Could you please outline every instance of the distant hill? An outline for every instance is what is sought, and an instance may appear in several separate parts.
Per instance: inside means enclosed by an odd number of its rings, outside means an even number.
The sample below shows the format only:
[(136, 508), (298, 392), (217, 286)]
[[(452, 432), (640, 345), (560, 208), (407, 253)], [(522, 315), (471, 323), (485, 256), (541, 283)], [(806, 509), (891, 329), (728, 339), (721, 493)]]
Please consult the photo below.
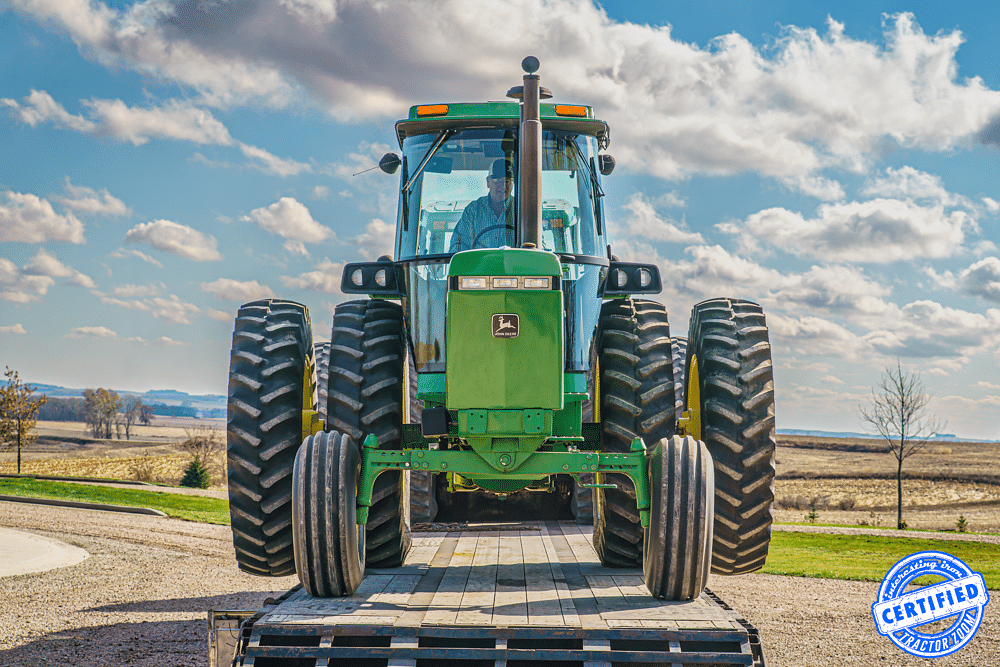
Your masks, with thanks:
[[(819, 430), (783, 429), (777, 429), (775, 434), (782, 435), (790, 435), (835, 438), (862, 439), (879, 439), (878, 436), (867, 434), (851, 432), (831, 432)], [(933, 441), (968, 442), (997, 442), (999, 441), (979, 440), (960, 438), (953, 434), (935, 434)]]
[[(114, 390), (120, 395), (137, 395), (147, 404), (152, 405), (157, 404), (169, 406), (183, 406), (193, 408), (205, 416), (207, 412), (222, 410), (224, 415), (227, 404), (227, 397), (223, 395), (194, 395), (174, 390), (152, 390), (141, 393), (119, 390)], [(81, 398), (84, 390), (53, 385), (28, 383), (36, 387), (36, 394), (44, 394), (53, 398)]]

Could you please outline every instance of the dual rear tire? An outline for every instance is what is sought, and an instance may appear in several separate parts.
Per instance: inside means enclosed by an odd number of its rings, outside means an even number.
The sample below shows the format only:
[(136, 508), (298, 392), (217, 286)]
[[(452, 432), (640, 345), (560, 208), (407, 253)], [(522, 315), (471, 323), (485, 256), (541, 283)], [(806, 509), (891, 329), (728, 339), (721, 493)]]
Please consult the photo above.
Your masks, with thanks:
[[(600, 406), (603, 452), (629, 452), (633, 438), (640, 437), (648, 445), (675, 434), (674, 384), (669, 328), (665, 306), (653, 301), (625, 298), (603, 303), (599, 324), (598, 358)], [(643, 533), (633, 481), (625, 474), (597, 474), (598, 482), (617, 486), (615, 488), (594, 488), (594, 546), (603, 565), (611, 567), (641, 567), (643, 560)]]
[(687, 344), (685, 370), (685, 406), (700, 416), (700, 422), (686, 432), (705, 442), (713, 458), (715, 467), (715, 516), (712, 570), (716, 574), (735, 575), (756, 571), (763, 567), (768, 553), (773, 515), (775, 463), (775, 430), (773, 373), (768, 332), (763, 311), (757, 303), (722, 297), (697, 304), (692, 311)]
[(233, 541), (238, 565), (242, 571), (261, 576), (286, 576), (294, 573), (292, 527), (292, 475), (296, 452), (302, 442), (302, 411), (316, 408), (312, 334), (308, 311), (304, 306), (290, 301), (268, 299), (245, 304), (236, 315), (230, 364), (227, 419), (227, 472)]

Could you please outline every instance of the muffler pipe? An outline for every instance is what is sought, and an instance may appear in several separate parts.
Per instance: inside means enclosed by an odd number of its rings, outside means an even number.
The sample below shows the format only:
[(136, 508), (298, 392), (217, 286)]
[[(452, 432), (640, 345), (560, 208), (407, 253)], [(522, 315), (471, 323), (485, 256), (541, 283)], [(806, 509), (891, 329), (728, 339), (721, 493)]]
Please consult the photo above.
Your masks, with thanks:
[(540, 94), (539, 77), (536, 73), (539, 67), (539, 60), (533, 56), (528, 56), (522, 60), (523, 78), (523, 94), (520, 112), (518, 188), (522, 247), (540, 247), (542, 212), (542, 124), (540, 118)]

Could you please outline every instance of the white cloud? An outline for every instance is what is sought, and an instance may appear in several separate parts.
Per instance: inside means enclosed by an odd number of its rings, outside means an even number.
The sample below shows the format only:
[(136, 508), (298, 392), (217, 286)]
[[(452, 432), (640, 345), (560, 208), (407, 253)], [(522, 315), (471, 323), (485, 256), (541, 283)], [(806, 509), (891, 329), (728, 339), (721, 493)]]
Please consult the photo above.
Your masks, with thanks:
[(156, 296), (160, 294), (161, 288), (154, 285), (138, 285), (123, 284), (114, 287), (113, 291), (115, 296), (128, 298), (141, 297)]
[(331, 237), (336, 238), (332, 230), (320, 224), (313, 219), (307, 207), (291, 197), (283, 197), (276, 202), (267, 207), (263, 207), (252, 210), (249, 216), (242, 216), (241, 220), (253, 223), (269, 232), (290, 240), (306, 243), (316, 243)]
[(982, 200), (985, 205), (990, 213), (996, 213), (1000, 212), (1000, 203), (993, 199), (989, 197), (983, 197)]
[(1000, 310), (988, 309), (985, 314), (973, 313), (950, 307), (928, 300), (921, 300), (905, 305), (890, 317), (884, 319), (882, 328), (875, 329), (864, 336), (865, 341), (878, 353), (891, 357), (936, 358), (939, 366), (946, 360), (952, 360), (956, 368), (967, 362), (972, 355), (1000, 347)]
[(704, 239), (700, 234), (691, 232), (681, 228), (676, 222), (670, 219), (664, 219), (657, 214), (652, 202), (648, 200), (640, 193), (636, 192), (631, 195), (624, 207), (630, 214), (621, 225), (619, 236), (633, 235), (653, 241), (663, 241), (682, 244), (704, 244)]
[(846, 382), (835, 376), (831, 375), (826, 375), (820, 380), (823, 382), (829, 384), (840, 386), (846, 385)]
[(33, 194), (5, 191), (7, 205), (0, 204), (0, 242), (44, 243), (50, 241), (57, 241), (81, 244), (85, 242), (83, 224), (71, 212), (61, 215), (55, 212), (50, 202)]
[(65, 206), (77, 211), (108, 216), (130, 216), (133, 211), (120, 200), (112, 196), (107, 189), (102, 189), (99, 193), (92, 189), (84, 186), (73, 186), (68, 175), (65, 180), (65, 188), (68, 196), (54, 198)]
[(392, 257), (395, 238), (395, 227), (377, 218), (371, 220), (367, 225), (364, 232), (356, 237), (349, 239), (350, 243), (358, 246), (359, 253), (368, 261), (374, 261), (379, 257), (384, 255)]
[(158, 260), (137, 250), (133, 249), (128, 250), (120, 248), (109, 256), (119, 258), (136, 257), (159, 268), (163, 268), (162, 263)]
[(83, 338), (87, 337), (106, 338), (119, 338), (116, 332), (104, 326), (97, 326), (95, 327), (78, 327), (71, 330), (66, 336), (69, 338)]
[(185, 225), (166, 220), (158, 220), (148, 223), (140, 223), (127, 232), (124, 243), (145, 243), (155, 248), (197, 261), (218, 261), (224, 259), (216, 248), (217, 242), (215, 238)]
[(813, 316), (789, 317), (778, 314), (769, 314), (767, 320), (772, 344), (791, 346), (798, 354), (810, 356), (828, 356), (853, 360), (866, 348), (865, 342), (855, 334), (843, 327), (831, 321)]
[(842, 185), (838, 181), (820, 176), (799, 175), (780, 177), (780, 182), (791, 189), (796, 190), (823, 201), (836, 201), (844, 199), (845, 195)]
[(994, 303), (1000, 304), (1000, 258), (994, 257), (987, 257), (973, 264), (961, 272), (958, 281), (961, 291), (966, 294), (977, 296)]
[[(188, 101), (169, 100), (156, 107), (127, 106), (122, 100), (94, 99), (81, 101), (91, 118), (71, 114), (45, 91), (33, 91), (21, 104), (9, 98), (0, 99), (0, 104), (12, 107), (14, 116), (33, 127), (42, 122), (51, 122), (55, 126), (100, 136), (108, 136), (140, 146), (154, 139), (186, 141), (201, 145), (236, 146), (251, 162), (255, 168), (284, 177), (313, 170), (310, 164), (278, 157), (261, 148), (234, 140), (225, 125), (209, 111)], [(227, 164), (210, 161), (200, 153), (196, 153), (194, 158), (210, 166), (230, 166)]]
[(728, 223), (719, 227), (724, 231), (737, 234), (742, 247), (752, 251), (762, 242), (800, 256), (813, 257), (826, 261), (883, 263), (918, 258), (939, 258), (952, 256), (961, 250), (966, 228), (975, 229), (975, 222), (967, 212), (959, 210), (948, 212), (940, 205), (923, 206), (906, 200), (876, 198), (868, 201), (820, 205), (816, 217), (807, 219), (802, 214), (778, 207), (766, 209), (750, 215), (744, 223)]
[(0, 333), (24, 334), (28, 333), (26, 331), (20, 323), (13, 324), (15, 325), (10, 325), (0, 326)]
[[(992, 142), (1000, 106), (1000, 95), (977, 78), (959, 79), (955, 55), (964, 38), (958, 31), (926, 35), (908, 13), (886, 18), (883, 36), (869, 41), (848, 37), (842, 24), (830, 19), (825, 31), (788, 26), (776, 40), (759, 49), (737, 33), (720, 36), (705, 47), (674, 40), (670, 27), (615, 22), (592, 0), (424, 0), (402, 3), (295, 0), (250, 5), (226, 2), (138, 3), (123, 12), (84, 2), (10, 0), (14, 7), (42, 21), (61, 25), (84, 50), (101, 60), (169, 80), (200, 93), (205, 103), (227, 105), (253, 100), (276, 107), (312, 102), (340, 119), (400, 116), (410, 104), (431, 99), (496, 99), (519, 78), (519, 54), (534, 52), (541, 58), (543, 83), (561, 99), (588, 101), (614, 125), (619, 164), (669, 179), (687, 174), (753, 171), (782, 178), (814, 175), (827, 165), (860, 169), (884, 143), (939, 152), (977, 141)], [(483, 15), (502, 15), (506, 30), (500, 30)], [(473, 60), (456, 43), (477, 45)], [(820, 187), (816, 195), (831, 196), (834, 190)]]
[(182, 346), (189, 345), (183, 342), (174, 340), (166, 336), (162, 336), (151, 343), (153, 345), (157, 345), (169, 347)]
[(205, 308), (204, 313), (211, 319), (222, 322), (232, 323), (235, 317), (235, 313), (213, 309)]
[(200, 310), (197, 306), (191, 303), (182, 301), (175, 295), (170, 295), (170, 298), (157, 297), (147, 300), (151, 307), (151, 314), (155, 317), (167, 320), (169, 322), (177, 324), (191, 324), (190, 316)]
[(53, 99), (49, 93), (33, 89), (29, 95), (25, 97), (22, 105), (13, 99), (7, 98), (0, 99), (0, 104), (10, 107), (14, 116), (34, 128), (40, 123), (48, 122), (59, 128), (69, 129), (81, 132), (92, 133), (98, 130), (97, 124), (79, 115), (70, 114), (64, 107)]
[(93, 289), (97, 286), (90, 277), (61, 263), (58, 259), (41, 248), (30, 263), (24, 267), (23, 271), (25, 275), (69, 278), (69, 283), (89, 289)]
[(226, 127), (208, 111), (177, 100), (169, 101), (160, 107), (130, 107), (120, 100), (92, 100), (84, 102), (92, 111), (98, 122), (99, 131), (139, 146), (145, 144), (152, 138), (188, 141), (202, 145), (215, 145), (228, 146), (234, 143)]
[(188, 344), (174, 340), (166, 336), (162, 336), (154, 341), (149, 341), (140, 337), (132, 337), (124, 338), (120, 336), (113, 330), (103, 326), (93, 326), (91, 327), (78, 327), (73, 329), (65, 335), (66, 338), (77, 339), (95, 338), (123, 342), (134, 343), (146, 346), (152, 345), (173, 347), (171, 346), (183, 346)]
[(279, 158), (263, 149), (239, 142), (240, 151), (248, 158), (258, 161), (257, 168), (266, 173), (272, 173), (282, 177), (298, 175), (303, 172), (312, 172), (312, 165), (288, 159)]
[(41, 301), (41, 297), (47, 294), (49, 288), (56, 284), (54, 278), (67, 278), (66, 284), (80, 286), (92, 290), (97, 286), (90, 277), (61, 263), (57, 258), (43, 249), (39, 249), (38, 253), (25, 266), (20, 268), (10, 260), (0, 257), (0, 300), (23, 304)]
[(50, 122), (57, 126), (85, 133), (110, 136), (137, 146), (145, 144), (152, 138), (190, 141), (194, 143), (229, 146), (235, 143), (225, 126), (208, 111), (186, 102), (171, 100), (158, 107), (130, 107), (121, 100), (93, 99), (80, 101), (88, 110), (91, 118), (70, 114), (45, 91), (34, 91), (20, 103), (10, 99), (3, 100), (4, 104), (14, 109), (14, 115), (32, 127), (44, 122)]
[(864, 195), (879, 197), (904, 199), (910, 201), (925, 201), (948, 207), (961, 206), (967, 208), (973, 208), (971, 203), (967, 198), (948, 192), (939, 176), (917, 170), (909, 166), (904, 166), (897, 169), (888, 166), (884, 177), (880, 176), (870, 179), (862, 190)]
[(787, 275), (780, 283), (772, 285), (772, 296), (767, 299), (789, 310), (822, 309), (828, 312), (849, 317), (859, 315), (877, 315), (889, 311), (889, 304), (883, 299), (891, 293), (891, 289), (866, 277), (859, 268), (841, 266), (813, 266), (807, 273)]
[(289, 288), (313, 290), (331, 294), (341, 294), (340, 286), (345, 263), (335, 263), (325, 257), (313, 271), (304, 273), (297, 277), (282, 276), (281, 280), (284, 286)]
[[(684, 251), (692, 256), (692, 260), (664, 260), (649, 246), (638, 244), (633, 245), (623, 244), (621, 259), (628, 261), (638, 261), (658, 263), (665, 288), (697, 297), (710, 295), (731, 294), (737, 287), (740, 297), (751, 297), (767, 294), (769, 290), (785, 286), (788, 282), (786, 277), (776, 270), (766, 268), (754, 262), (732, 254), (720, 246), (691, 246)], [(616, 252), (620, 249), (616, 243)]]
[(669, 191), (653, 199), (651, 203), (656, 206), (661, 206), (665, 208), (685, 208), (687, 205), (687, 201), (676, 191)]
[(140, 300), (128, 300), (115, 298), (107, 295), (97, 290), (92, 290), (92, 294), (100, 299), (103, 304), (112, 305), (130, 310), (137, 310), (149, 312), (153, 309), (148, 302)]
[(270, 287), (260, 284), (256, 281), (239, 281), (223, 278), (210, 282), (201, 283), (201, 289), (218, 299), (244, 303), (275, 296), (273, 291)]
[(202, 311), (199, 307), (172, 294), (167, 297), (158, 296), (160, 289), (153, 286), (141, 286), (125, 285), (115, 288), (116, 295), (124, 298), (113, 297), (96, 290), (91, 291), (93, 295), (98, 297), (102, 303), (130, 310), (146, 312), (155, 317), (176, 324), (190, 324), (192, 316)]
[[(385, 153), (390, 151), (394, 148), (386, 143), (361, 141), (356, 151), (347, 154), (344, 159), (328, 166), (327, 172), (336, 177), (347, 181), (353, 185), (357, 185), (366, 181), (357, 181), (354, 177), (362, 172), (373, 171), (373, 167), (377, 166), (380, 159)], [(372, 175), (378, 177), (377, 173)]]

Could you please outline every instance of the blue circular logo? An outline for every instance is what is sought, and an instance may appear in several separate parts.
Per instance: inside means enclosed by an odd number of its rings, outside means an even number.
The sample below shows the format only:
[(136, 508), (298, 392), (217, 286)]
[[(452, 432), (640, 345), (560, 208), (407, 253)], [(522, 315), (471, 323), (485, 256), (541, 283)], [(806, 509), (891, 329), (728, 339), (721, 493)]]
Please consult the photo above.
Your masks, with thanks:
[[(926, 551), (913, 554), (902, 559), (886, 574), (879, 589), (876, 602), (872, 606), (872, 612), (879, 634), (886, 636), (899, 648), (915, 656), (927, 658), (942, 657), (958, 651), (971, 640), (979, 628), (989, 596), (982, 575), (973, 571), (961, 560), (944, 552)], [(934, 575), (945, 580), (934, 584), (911, 590), (906, 589), (912, 581), (924, 575)], [(918, 628), (943, 619), (953, 619), (945, 630), (930, 633), (918, 632)]]

